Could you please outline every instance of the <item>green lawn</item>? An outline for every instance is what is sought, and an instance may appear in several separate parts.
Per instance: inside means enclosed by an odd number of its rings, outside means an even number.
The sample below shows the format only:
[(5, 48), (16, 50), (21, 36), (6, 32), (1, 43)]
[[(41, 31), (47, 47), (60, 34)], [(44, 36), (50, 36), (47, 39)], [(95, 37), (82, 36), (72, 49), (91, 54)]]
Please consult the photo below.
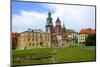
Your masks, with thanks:
[(12, 53), (13, 60), (12, 58), (13, 62), (13, 65), (19, 65), (34, 64), (41, 64), (56, 63), (60, 63), (71, 62), (75, 62), (90, 61), (95, 61), (96, 59), (96, 54), (95, 47), (93, 46), (87, 46), (89, 47), (84, 46), (78, 47), (80, 46), (75, 46), (73, 47), (59, 48), (37, 48), (25, 50), (13, 50)]

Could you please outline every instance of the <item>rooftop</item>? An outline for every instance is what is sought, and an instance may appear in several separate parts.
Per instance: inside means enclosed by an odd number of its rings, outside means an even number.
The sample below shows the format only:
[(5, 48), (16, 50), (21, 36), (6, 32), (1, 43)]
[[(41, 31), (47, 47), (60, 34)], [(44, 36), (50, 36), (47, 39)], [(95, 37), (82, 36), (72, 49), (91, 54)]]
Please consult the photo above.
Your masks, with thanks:
[(29, 28), (25, 31), (23, 32), (42, 32), (42, 30), (40, 29), (31, 29)]
[(78, 33), (81, 34), (96, 34), (96, 33), (95, 29), (87, 28), (88, 29), (83, 29)]
[(77, 33), (75, 30), (71, 29), (66, 29), (67, 32), (73, 33)]

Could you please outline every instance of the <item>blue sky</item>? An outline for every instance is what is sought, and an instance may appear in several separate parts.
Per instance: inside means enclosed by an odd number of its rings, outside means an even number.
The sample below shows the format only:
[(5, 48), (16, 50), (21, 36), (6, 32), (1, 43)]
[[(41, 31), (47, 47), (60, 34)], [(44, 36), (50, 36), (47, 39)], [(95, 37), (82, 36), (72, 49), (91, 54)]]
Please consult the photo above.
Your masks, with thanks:
[(13, 2), (12, 5), (12, 31), (15, 32), (20, 32), (24, 31), (28, 28), (37, 29), (43, 29), (41, 30), (45, 31), (45, 27), (47, 15), (50, 10), (52, 14), (53, 22), (53, 23), (55, 27), (55, 22), (58, 16), (60, 18), (61, 22), (62, 25), (64, 23), (67, 29), (73, 29), (78, 32), (82, 29), (87, 28), (93, 28), (94, 30), (95, 26), (95, 7), (91, 6), (92, 7), (88, 6), (82, 6), (76, 5), (78, 6), (73, 5), (69, 5), (53, 4), (40, 3), (24, 2)]
[[(34, 11), (45, 13), (46, 11), (46, 14), (49, 10), (50, 9), (43, 6), (42, 5), (41, 3), (37, 3), (25, 2), (13, 2), (12, 5), (13, 12), (12, 10), (13, 14), (19, 14), (21, 10)], [(40, 8), (39, 9), (39, 7), (40, 7)]]

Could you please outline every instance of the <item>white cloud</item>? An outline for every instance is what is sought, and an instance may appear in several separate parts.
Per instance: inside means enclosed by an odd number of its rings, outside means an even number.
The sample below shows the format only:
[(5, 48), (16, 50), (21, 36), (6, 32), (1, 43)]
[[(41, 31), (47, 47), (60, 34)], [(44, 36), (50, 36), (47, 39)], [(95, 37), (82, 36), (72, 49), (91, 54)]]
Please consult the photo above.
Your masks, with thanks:
[(40, 28), (44, 28), (44, 26), (46, 22), (45, 23), (46, 19), (45, 21), (46, 16), (47, 15), (36, 12), (32, 11), (34, 12), (30, 12), (25, 10), (21, 10), (20, 13), (21, 14), (14, 14), (12, 17), (12, 29), (15, 33), (15, 31), (22, 32), (22, 31), (27, 29), (28, 28), (37, 28), (35, 29), (39, 28), (42, 29)]
[(57, 16), (59, 16), (63, 24), (64, 22), (66, 26), (66, 28), (71, 28), (76, 30), (77, 31), (78, 31), (83, 28), (89, 28), (87, 27), (95, 28), (95, 8), (94, 7), (84, 6), (79, 6), (75, 5), (77, 6), (73, 5), (63, 5), (55, 4), (57, 5), (53, 4), (55, 5), (44, 5), (47, 7), (51, 9), (52, 10), (54, 10), (54, 12), (52, 16), (53, 16), (54, 22), (56, 20)]
[[(44, 7), (49, 8), (51, 12), (54, 11), (52, 14), (53, 21), (54, 25), (57, 18), (58, 17), (59, 17), (63, 25), (63, 23), (65, 23), (66, 28), (71, 28), (77, 31), (78, 31), (83, 28), (89, 28), (87, 27), (95, 28), (95, 9), (94, 7), (84, 6), (66, 5), (52, 4), (53, 5), (48, 4), (44, 4)], [(20, 13), (20, 15), (13, 15), (13, 29), (20, 28), (20, 30), (22, 29), (26, 30), (25, 29), (29, 27), (34, 28), (43, 28), (43, 30), (45, 30), (45, 26), (46, 20), (47, 15), (46, 15), (42, 13), (34, 12), (35, 11), (30, 12), (25, 10), (22, 10)]]

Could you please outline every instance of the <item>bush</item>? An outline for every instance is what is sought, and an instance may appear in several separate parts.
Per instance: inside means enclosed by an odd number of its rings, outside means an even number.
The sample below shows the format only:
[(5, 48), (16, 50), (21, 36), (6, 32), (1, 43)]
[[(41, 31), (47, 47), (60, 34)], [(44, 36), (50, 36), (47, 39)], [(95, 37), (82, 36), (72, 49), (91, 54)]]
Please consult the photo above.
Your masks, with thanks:
[(86, 39), (85, 45), (88, 46), (96, 46), (96, 35), (89, 35)]

